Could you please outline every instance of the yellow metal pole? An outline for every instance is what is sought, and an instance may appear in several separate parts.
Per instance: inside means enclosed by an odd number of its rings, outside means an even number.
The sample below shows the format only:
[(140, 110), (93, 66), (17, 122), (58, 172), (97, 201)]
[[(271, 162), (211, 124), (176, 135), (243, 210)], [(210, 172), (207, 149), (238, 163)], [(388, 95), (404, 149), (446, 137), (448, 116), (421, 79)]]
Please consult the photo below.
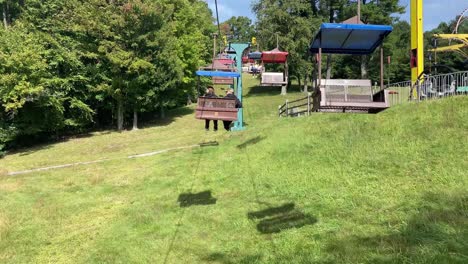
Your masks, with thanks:
[[(417, 80), (419, 76), (420, 76), (424, 69), (424, 55), (423, 32), (423, 0), (411, 0), (410, 12), (411, 22), (411, 78), (413, 85)], [(417, 92), (414, 88), (413, 98), (417, 98)]]

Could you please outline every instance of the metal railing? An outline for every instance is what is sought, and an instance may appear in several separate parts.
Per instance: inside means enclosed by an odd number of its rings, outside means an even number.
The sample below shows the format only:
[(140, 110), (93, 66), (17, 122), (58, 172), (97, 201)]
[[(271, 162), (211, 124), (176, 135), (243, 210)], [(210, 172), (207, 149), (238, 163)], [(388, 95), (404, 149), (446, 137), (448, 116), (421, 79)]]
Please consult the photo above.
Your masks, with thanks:
[(390, 106), (410, 101), (421, 101), (425, 100), (443, 98), (458, 95), (468, 95), (468, 71), (462, 71), (453, 73), (434, 75), (423, 75), (421, 79), (414, 83), (410, 81), (401, 82), (387, 85), (384, 89), (393, 91), (391, 99)]
[[(388, 95), (386, 99), (389, 107), (407, 102), (416, 101), (416, 102), (433, 99), (442, 98), (459, 95), (468, 95), (468, 71), (462, 71), (448, 74), (430, 75), (423, 75), (421, 79), (415, 83), (408, 81), (400, 82), (387, 85), (384, 89), (388, 91)], [(286, 100), (285, 104), (278, 106), (278, 113), (279, 117), (296, 116), (308, 116), (312, 111), (313, 102), (311, 92), (306, 97), (290, 101)], [(378, 87), (373, 87), (372, 92), (375, 101), (378, 94), (384, 92)]]

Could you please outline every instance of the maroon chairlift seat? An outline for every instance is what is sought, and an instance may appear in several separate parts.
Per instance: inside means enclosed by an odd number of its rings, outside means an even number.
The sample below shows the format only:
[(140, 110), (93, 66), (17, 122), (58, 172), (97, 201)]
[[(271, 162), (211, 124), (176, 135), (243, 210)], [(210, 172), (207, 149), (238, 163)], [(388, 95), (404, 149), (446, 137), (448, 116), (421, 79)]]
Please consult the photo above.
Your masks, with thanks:
[(261, 86), (286, 86), (288, 83), (287, 62), (287, 58), (290, 53), (281, 51), (277, 48), (269, 51), (262, 52), (261, 57), (262, 64), (285, 64), (284, 72), (266, 72), (264, 67), (262, 67), (261, 82)]
[[(228, 71), (234, 71), (233, 64), (234, 60), (228, 59), (223, 58), (221, 59), (215, 59), (212, 64), (208, 65), (204, 67), (203, 68), (207, 70)], [(228, 85), (232, 85), (234, 84), (234, 80), (233, 78), (223, 77), (213, 77), (212, 80), (213, 80), (213, 84)]]
[(199, 97), (195, 115), (196, 119), (222, 120), (225, 121), (233, 121), (237, 120), (238, 112), (238, 108), (236, 108), (236, 100), (234, 99), (206, 97)]
[(276, 48), (270, 51), (266, 51), (262, 52), (261, 59), (263, 63), (274, 63), (281, 64), (286, 63), (289, 53), (287, 52), (280, 51), (278, 48)]

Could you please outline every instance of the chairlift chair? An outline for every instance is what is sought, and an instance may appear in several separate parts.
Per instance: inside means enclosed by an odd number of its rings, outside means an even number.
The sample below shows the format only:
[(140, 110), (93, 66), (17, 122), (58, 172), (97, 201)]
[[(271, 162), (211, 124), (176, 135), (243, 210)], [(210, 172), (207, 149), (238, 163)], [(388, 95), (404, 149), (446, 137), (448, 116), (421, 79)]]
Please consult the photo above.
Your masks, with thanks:
[[(261, 86), (284, 86), (288, 84), (288, 73), (287, 58), (289, 54), (288, 52), (283, 52), (277, 48), (271, 51), (262, 52), (261, 59), (262, 64), (261, 81)], [(264, 64), (284, 64), (284, 72), (266, 72)]]
[[(219, 56), (215, 59), (214, 59), (212, 64), (207, 66), (203, 67), (203, 70), (215, 71), (231, 72), (235, 72), (234, 61), (228, 57), (221, 57), (221, 55), (217, 55)], [(230, 77), (228, 77), (212, 76), (212, 81), (214, 85), (233, 85), (234, 83), (234, 78)]]
[[(195, 118), (198, 119), (219, 120), (226, 121), (236, 121), (238, 118), (238, 108), (236, 108), (236, 99), (209, 97), (199, 96), (197, 104)], [(199, 78), (203, 76), (215, 78), (229, 78), (232, 80), (241, 76), (238, 72), (210, 71), (197, 71), (196, 73)]]

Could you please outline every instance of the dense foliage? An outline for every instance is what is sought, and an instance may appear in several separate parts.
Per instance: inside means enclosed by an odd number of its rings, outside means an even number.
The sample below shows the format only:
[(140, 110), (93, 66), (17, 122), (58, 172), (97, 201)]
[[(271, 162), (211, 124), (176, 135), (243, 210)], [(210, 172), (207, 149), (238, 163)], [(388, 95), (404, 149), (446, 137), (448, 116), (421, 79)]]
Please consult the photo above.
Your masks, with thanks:
[(210, 34), (215, 31), (211, 12), (205, 2), (200, 0), (67, 0), (26, 0), (22, 1), (4, 0), (0, 2), (2, 8), (3, 26), (0, 31), (0, 145), (23, 143), (41, 138), (79, 132), (95, 127), (116, 125), (120, 131), (132, 116), (136, 127), (137, 113), (162, 111), (166, 108), (183, 104), (194, 94), (195, 80), (192, 73), (210, 57)]

